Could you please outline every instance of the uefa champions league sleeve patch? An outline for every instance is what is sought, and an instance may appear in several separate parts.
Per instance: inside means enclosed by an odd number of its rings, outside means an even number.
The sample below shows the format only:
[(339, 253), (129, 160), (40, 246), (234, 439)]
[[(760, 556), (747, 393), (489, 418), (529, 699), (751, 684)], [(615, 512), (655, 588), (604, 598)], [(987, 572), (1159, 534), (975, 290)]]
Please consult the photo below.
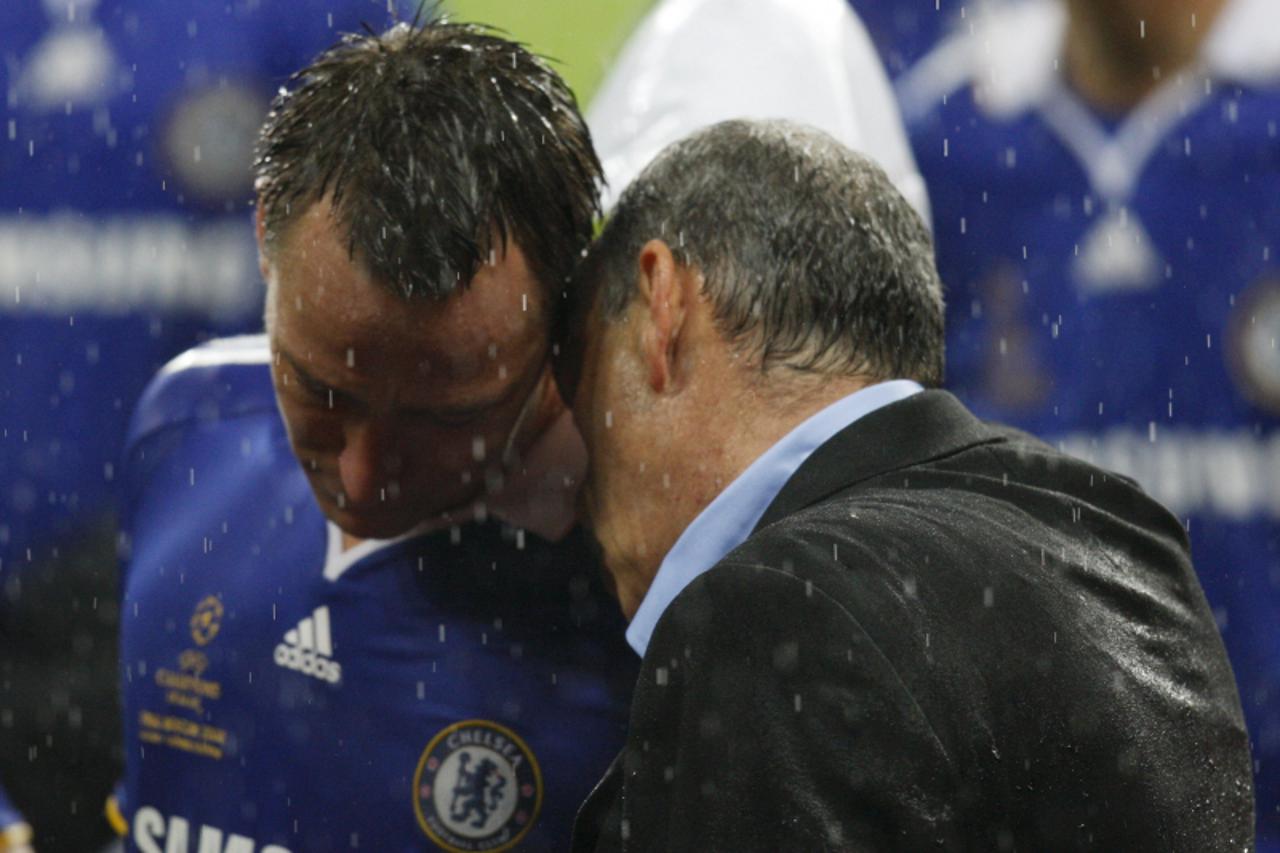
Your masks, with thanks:
[(468, 720), (451, 725), (434, 736), (420, 757), (413, 781), (413, 801), (418, 822), (431, 840), (452, 853), (497, 853), (517, 846), (537, 820), (544, 791), (540, 769), (532, 750), (509, 728), (484, 720)]
[(189, 622), (192, 638), (197, 646), (206, 646), (216, 637), (221, 627), (221, 620), (224, 613), (224, 608), (220, 599), (213, 595), (206, 595), (197, 605)]

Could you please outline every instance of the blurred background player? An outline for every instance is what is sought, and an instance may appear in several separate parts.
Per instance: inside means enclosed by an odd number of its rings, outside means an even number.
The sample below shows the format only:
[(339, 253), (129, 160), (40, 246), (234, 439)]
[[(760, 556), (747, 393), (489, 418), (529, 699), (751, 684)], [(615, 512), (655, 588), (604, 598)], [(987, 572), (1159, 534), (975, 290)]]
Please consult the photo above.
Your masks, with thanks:
[(944, 44), (898, 82), (915, 150), (931, 194), (940, 271), (948, 287), (949, 385), (981, 414), (1013, 422), (1101, 466), (1130, 474), (1186, 522), (1198, 569), (1232, 659), (1254, 747), (1260, 850), (1280, 850), (1280, 362), (1280, 7), (1270, 0), (1032, 0), (999, 8)]
[(622, 620), (572, 508), (586, 456), (551, 377), (550, 321), (598, 211), (600, 168), (573, 97), (546, 64), (515, 44), (468, 26), (433, 23), (420, 30), (401, 24), (381, 36), (353, 36), (313, 61), (277, 100), (260, 138), (256, 185), (268, 335), (218, 342), (189, 352), (167, 367), (150, 387), (133, 420), (127, 467), (130, 555), (124, 578), (122, 652), (127, 770), (119, 812), (131, 849), (179, 851), (246, 845), (264, 853), (342, 849), (564, 850), (575, 810), (621, 745), (636, 662), (624, 643)]
[(172, 356), (208, 336), (259, 327), (261, 292), (248, 207), (252, 142), (275, 88), (301, 63), (365, 20), (384, 21), (387, 4), (381, 0), (261, 0), (221, 3), (126, 0), (14, 0), (0, 4), (0, 90), (6, 96), (0, 130), (0, 526), (0, 779), (36, 829), (39, 850), (84, 852), (111, 833), (101, 816), (101, 803), (117, 773), (115, 521), (118, 459), (129, 413), (148, 378)]
[(664, 146), (704, 126), (737, 117), (788, 118), (822, 128), (853, 149), (875, 159), (921, 215), (929, 221), (926, 192), (907, 143), (892, 89), (864, 27), (845, 0), (807, 0), (803, 5), (776, 0), (755, 0), (747, 7), (734, 0), (660, 0), (627, 43), (591, 105), (589, 119), (608, 181), (606, 208)]

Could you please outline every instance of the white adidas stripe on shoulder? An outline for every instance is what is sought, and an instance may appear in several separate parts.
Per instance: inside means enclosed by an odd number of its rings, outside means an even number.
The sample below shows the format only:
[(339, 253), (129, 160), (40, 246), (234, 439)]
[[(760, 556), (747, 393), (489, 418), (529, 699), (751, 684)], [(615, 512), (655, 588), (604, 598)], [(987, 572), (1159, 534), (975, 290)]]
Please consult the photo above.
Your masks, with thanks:
[(249, 365), (270, 363), (270, 348), (265, 334), (232, 337), (215, 340), (196, 348), (186, 351), (172, 360), (161, 370), (160, 375), (168, 375), (190, 369), (240, 364)]

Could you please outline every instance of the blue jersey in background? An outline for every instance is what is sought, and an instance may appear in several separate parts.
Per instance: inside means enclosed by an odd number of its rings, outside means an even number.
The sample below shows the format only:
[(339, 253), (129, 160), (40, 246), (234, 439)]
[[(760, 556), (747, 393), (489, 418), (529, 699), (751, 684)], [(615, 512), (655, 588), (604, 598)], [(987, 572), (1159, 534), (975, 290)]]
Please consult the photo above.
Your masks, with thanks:
[(899, 83), (915, 153), (930, 190), (939, 264), (948, 297), (948, 382), (977, 412), (1022, 426), (1093, 462), (1131, 475), (1187, 523), (1196, 566), (1233, 663), (1254, 748), (1261, 849), (1280, 849), (1280, 231), (1280, 19), (1269, 0), (1232, 0), (1215, 25), (1196, 65), (1172, 76), (1126, 117), (1095, 115), (1054, 71), (1065, 18), (1060, 6), (1037, 2), (1009, 9), (965, 41), (946, 44)]
[(265, 338), (219, 342), (184, 355), (152, 384), (135, 417), (128, 457), (128, 557), (123, 594), (121, 661), (127, 764), (122, 806), (132, 850), (175, 852), (205, 850), (206, 839), (248, 838), (259, 853), (315, 853), (328, 850), (565, 850), (574, 814), (621, 746), (637, 662), (624, 643), (622, 614), (600, 584), (600, 569), (580, 527), (556, 543), (493, 518), (343, 551), (339, 531), (327, 523), (291, 450), (273, 397)]
[(964, 23), (964, 18), (976, 8), (1008, 0), (967, 1), (957, 0), (848, 0), (849, 5), (855, 10), (865, 26), (891, 78), (895, 78), (914, 65), (948, 32)]
[(129, 414), (148, 378), (172, 356), (210, 335), (259, 327), (262, 302), (249, 206), (251, 147), (272, 95), (287, 77), (346, 31), (388, 23), (386, 0), (59, 0), (8, 0), (0, 5), (0, 330), (0, 707), (7, 711), (0, 746), (0, 778), (35, 828), (41, 853), (90, 850), (107, 833), (99, 806), (118, 770), (118, 720), (115, 709), (115, 592), (114, 515), (119, 458)]
[(388, 19), (386, 3), (369, 0), (239, 0), (214, 3), (129, 0), (16, 1), (0, 5), (0, 86), (7, 95), (0, 137), (0, 408), (0, 572), (43, 559), (87, 522), (111, 511), (114, 473), (129, 413), (148, 378), (167, 360), (205, 336), (259, 326), (262, 300), (249, 210), (251, 149), (271, 97), (288, 75), (363, 21), (380, 28)]

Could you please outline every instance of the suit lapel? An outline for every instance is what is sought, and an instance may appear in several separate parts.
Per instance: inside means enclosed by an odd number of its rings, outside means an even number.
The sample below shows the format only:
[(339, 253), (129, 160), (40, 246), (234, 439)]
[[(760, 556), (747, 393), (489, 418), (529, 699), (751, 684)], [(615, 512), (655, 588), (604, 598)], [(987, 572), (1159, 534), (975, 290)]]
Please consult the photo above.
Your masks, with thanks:
[(873, 412), (850, 425), (816, 449), (787, 482), (766, 510), (753, 532), (858, 483), (885, 473), (951, 454), (972, 445), (999, 440), (1001, 435), (978, 420), (950, 392), (931, 390), (922, 392)]
[(616, 813), (620, 800), (623, 776), (621, 771), (623, 754), (621, 751), (579, 809), (575, 818), (572, 835), (571, 853), (593, 853), (597, 850), (601, 840), (609, 834), (609, 824), (620, 822), (620, 815)]

